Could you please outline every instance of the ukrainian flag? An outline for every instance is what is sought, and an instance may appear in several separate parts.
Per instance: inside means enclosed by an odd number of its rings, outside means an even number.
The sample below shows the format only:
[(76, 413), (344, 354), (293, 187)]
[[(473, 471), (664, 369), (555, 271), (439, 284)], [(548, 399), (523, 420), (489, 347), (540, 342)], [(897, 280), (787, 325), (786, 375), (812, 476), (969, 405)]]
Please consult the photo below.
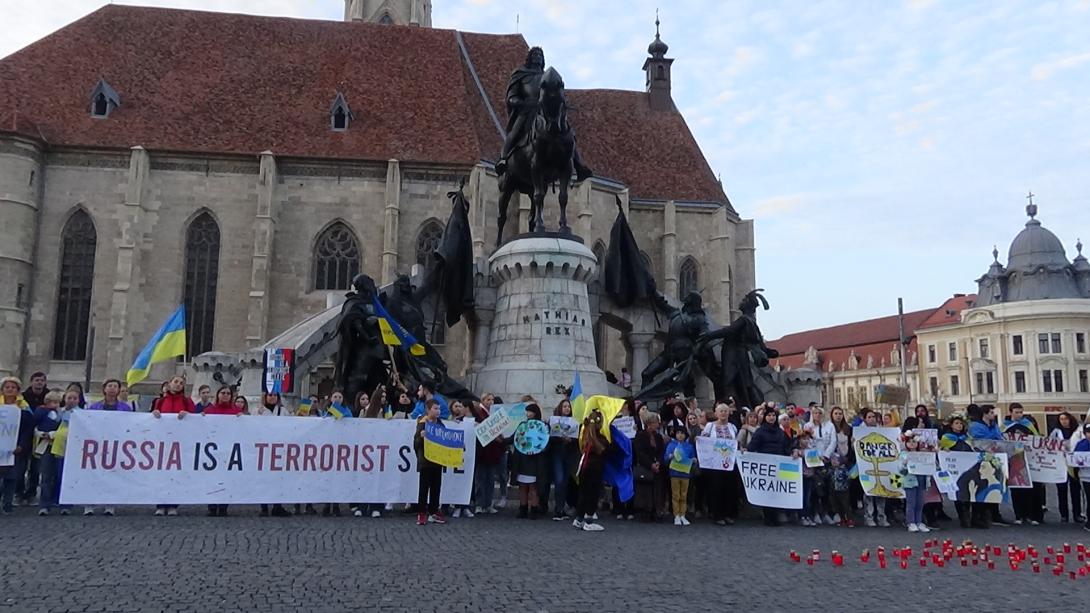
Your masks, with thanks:
[(312, 408), (312, 402), (309, 397), (300, 402), (296, 414), (298, 416), (309, 416), (311, 412)]
[(352, 418), (353, 415), (350, 409), (338, 403), (333, 403), (329, 408), (329, 413), (337, 419), (348, 418)]
[(186, 325), (185, 308), (183, 303), (160, 328), (136, 358), (126, 377), (127, 385), (131, 386), (147, 378), (149, 370), (153, 364), (186, 354)]
[[(586, 402), (585, 407), (585, 413), (588, 414), (595, 410), (600, 411), (603, 416), (603, 425), (601, 431), (607, 441), (612, 441), (611, 423), (620, 413), (625, 401), (624, 399), (605, 396), (603, 395), (591, 396)], [(637, 415), (635, 419), (640, 419)]]
[(800, 478), (801, 474), (797, 463), (791, 462), (780, 462), (778, 469), (778, 478), (786, 480), (796, 480)]
[(411, 354), (415, 356), (422, 356), (426, 354), (426, 350), (409, 331), (404, 328), (389, 314), (376, 294), (373, 298), (373, 302), (384, 344), (388, 346), (408, 346)]
[(582, 422), (585, 416), (586, 398), (583, 391), (581, 383), (580, 374), (576, 372), (573, 384), (569, 395), (569, 399), (572, 406), (572, 414), (577, 424)]
[(448, 428), (438, 422), (426, 422), (424, 428), (424, 439), (423, 444), (425, 460), (450, 468), (461, 468), (464, 464), (464, 431)]

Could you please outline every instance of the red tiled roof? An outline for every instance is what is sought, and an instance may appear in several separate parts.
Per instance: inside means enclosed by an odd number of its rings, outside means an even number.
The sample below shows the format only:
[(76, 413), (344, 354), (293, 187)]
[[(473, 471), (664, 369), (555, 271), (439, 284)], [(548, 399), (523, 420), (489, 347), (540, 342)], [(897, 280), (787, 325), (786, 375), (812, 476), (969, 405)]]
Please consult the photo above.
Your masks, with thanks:
[(976, 294), (969, 294), (967, 295), (956, 295), (950, 298), (919, 326), (917, 329), (929, 328), (961, 322), (961, 312), (974, 306), (977, 298)]
[[(785, 356), (804, 353), (811, 345), (820, 352), (824, 350), (855, 347), (883, 342), (894, 343), (899, 339), (898, 317), (894, 315), (885, 317), (801, 332), (787, 335), (768, 344)], [(904, 314), (904, 327), (906, 334), (912, 336), (914, 332), (936, 309), (927, 309)]]
[[(0, 110), (30, 120), (42, 139), (53, 145), (123, 148), (140, 145), (152, 150), (253, 155), (267, 149), (284, 156), (469, 164), (496, 157), (501, 142), (459, 48), (456, 31), (448, 30), (108, 5), (0, 61)], [(599, 175), (628, 183), (633, 198), (728, 202), (680, 113), (650, 111), (645, 93), (604, 90), (571, 90), (572, 116), (586, 161)], [(503, 102), (509, 72), (523, 61), (528, 47), (521, 35), (463, 34), (461, 38), (501, 124), (507, 119)], [(120, 94), (121, 106), (105, 120), (90, 117), (90, 92), (101, 76)], [(355, 117), (347, 132), (331, 132), (328, 111), (337, 91), (343, 92)], [(6, 120), (0, 116), (0, 130), (11, 131)]]
[[(868, 357), (872, 359), (873, 364), (872, 368), (887, 367), (892, 366), (891, 352), (896, 348), (897, 338), (869, 344), (831, 349), (818, 351), (820, 364), (818, 368), (823, 371), (827, 370), (828, 364), (832, 363), (836, 371), (846, 370), (850, 355), (854, 352), (858, 360), (859, 369), (865, 369), (868, 362)], [(789, 369), (804, 367), (805, 353), (795, 353), (777, 358), (771, 363)], [(910, 354), (917, 351), (917, 339), (912, 335), (905, 354)]]

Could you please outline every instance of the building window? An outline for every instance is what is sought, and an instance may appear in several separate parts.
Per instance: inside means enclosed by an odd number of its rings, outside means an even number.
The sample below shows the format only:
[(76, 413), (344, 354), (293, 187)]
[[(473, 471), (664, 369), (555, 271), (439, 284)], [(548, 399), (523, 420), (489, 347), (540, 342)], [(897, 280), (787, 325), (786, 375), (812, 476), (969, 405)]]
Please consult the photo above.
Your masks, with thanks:
[[(417, 236), (416, 245), (416, 263), (427, 269), (433, 261), (435, 252), (441, 242), (444, 231), (443, 225), (438, 221), (430, 220), (422, 226)], [(441, 297), (438, 292), (434, 292), (423, 301), (421, 307), (426, 318), (427, 334), (427, 340), (434, 345), (443, 345), (445, 341), (446, 324), (438, 314), (442, 308)]]
[(60, 275), (52, 354), (53, 360), (83, 361), (86, 357), (86, 349), (90, 324), (94, 263), (97, 241), (97, 234), (90, 216), (86, 211), (79, 209), (67, 221), (62, 231), (61, 246)]
[(1056, 393), (1060, 393), (1064, 392), (1063, 377), (1063, 370), (1053, 370), (1053, 388)]
[(977, 394), (983, 394), (984, 384), (983, 372), (976, 372), (975, 375), (975, 385)]
[(864, 406), (868, 403), (868, 398), (867, 387), (860, 387), (858, 391), (858, 396), (860, 404)]
[(191, 223), (186, 233), (184, 303), (186, 308), (187, 352), (189, 356), (194, 356), (211, 350), (213, 346), (220, 243), (220, 230), (217, 223), (210, 213), (206, 211), (196, 217)]
[(347, 100), (341, 92), (337, 92), (334, 100), (330, 108), (331, 128), (334, 131), (343, 131), (347, 130), (350, 121), (354, 116), (348, 105)]
[(94, 88), (91, 94), (91, 113), (93, 118), (106, 118), (116, 107), (120, 106), (120, 100), (117, 93), (104, 79), (100, 79)]
[(995, 393), (994, 380), (994, 373), (992, 372), (985, 373), (986, 393), (990, 395)]
[(855, 387), (848, 387), (847, 390), (848, 403), (850, 407), (854, 409), (859, 406), (856, 401), (855, 392)]
[(842, 404), (842, 389), (836, 388), (834, 391), (835, 404)]
[(1049, 335), (1045, 333), (1038, 334), (1039, 352), (1041, 354), (1049, 354)]
[(389, 14), (383, 14), (381, 18), (379, 19), (378, 23), (382, 25), (393, 25), (395, 23)]
[(1080, 393), (1086, 393), (1090, 392), (1090, 381), (1088, 381), (1088, 370), (1078, 370), (1079, 388)]
[(444, 230), (442, 224), (434, 220), (430, 220), (422, 226), (417, 236), (416, 245), (416, 263), (426, 268), (431, 263), (435, 250), (439, 247)]
[(989, 358), (989, 340), (986, 338), (982, 338), (978, 340), (979, 352), (979, 357), (983, 359)]
[(1042, 373), (1043, 386), (1042, 391), (1050, 394), (1053, 390), (1052, 379), (1052, 371), (1046, 370)]
[(950, 363), (957, 363), (957, 342), (949, 342), (948, 345), (948, 358)]
[(950, 392), (951, 396), (960, 396), (960, 384), (958, 375), (950, 375)]
[(1026, 381), (1025, 372), (1021, 371), (1016, 371), (1014, 374), (1015, 389), (1015, 393), (1023, 394), (1026, 393)]
[(683, 300), (691, 293), (699, 293), (699, 274), (696, 261), (692, 257), (687, 257), (682, 263), (679, 270), (678, 296), (679, 300)]
[(936, 351), (936, 345), (928, 345), (927, 349), (928, 357), (928, 363), (933, 364), (937, 361)]
[(938, 398), (939, 392), (938, 377), (929, 377), (929, 384), (930, 394), (932, 398)]
[(1086, 334), (1083, 332), (1076, 332), (1075, 335), (1076, 352), (1080, 354), (1086, 353)]
[(16, 287), (16, 299), (15, 303), (17, 309), (23, 309), (27, 306), (26, 303), (27, 300), (26, 295), (26, 286), (22, 283), (18, 283)]
[(1024, 355), (1023, 339), (1022, 335), (1014, 335), (1012, 338), (1012, 351), (1013, 355)]
[(1051, 349), (1053, 354), (1058, 354), (1062, 353), (1061, 334), (1059, 333), (1051, 333)]
[(352, 280), (360, 272), (360, 251), (358, 241), (350, 228), (342, 222), (335, 222), (322, 231), (316, 242), (314, 252), (314, 290), (346, 290), (350, 288)]

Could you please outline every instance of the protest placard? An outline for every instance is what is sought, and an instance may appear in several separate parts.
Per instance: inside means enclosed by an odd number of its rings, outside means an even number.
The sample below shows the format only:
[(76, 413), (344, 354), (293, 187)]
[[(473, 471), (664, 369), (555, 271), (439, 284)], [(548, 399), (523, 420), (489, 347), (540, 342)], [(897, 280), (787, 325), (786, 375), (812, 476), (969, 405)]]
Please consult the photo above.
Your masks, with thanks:
[(1024, 439), (1026, 458), (1032, 482), (1037, 483), (1066, 483), (1068, 474), (1063, 440), (1037, 436), (1029, 436)]
[(956, 483), (956, 500), (964, 502), (1001, 503), (1007, 498), (1007, 467), (1008, 459), (1006, 454), (985, 452), (963, 452), (939, 451), (938, 458), (940, 472), (948, 472)]
[(900, 452), (900, 431), (896, 428), (857, 426), (853, 429), (854, 444), (859, 472), (859, 481), (866, 495), (890, 498), (904, 498), (903, 488), (891, 464), (898, 460)]
[(535, 455), (544, 451), (548, 444), (549, 438), (549, 430), (547, 425), (543, 421), (535, 419), (529, 419), (520, 424), (516, 429), (513, 438), (513, 445), (516, 451), (525, 455)]
[(464, 461), (464, 430), (445, 427), (440, 421), (424, 423), (424, 456), (429, 461), (450, 468), (462, 468)]
[(573, 439), (578, 437), (578, 425), (573, 417), (553, 415), (549, 419), (550, 437), (569, 438)]
[(508, 424), (501, 433), (504, 438), (511, 438), (519, 424), (527, 420), (526, 409), (526, 402), (520, 402), (518, 403), (493, 405), (491, 408), (491, 413), (501, 412), (505, 412), (508, 418)]
[(906, 463), (909, 474), (916, 475), (935, 475), (937, 468), (936, 452), (918, 452), (906, 452), (907, 459)]
[(741, 455), (737, 460), (747, 499), (752, 505), (784, 509), (802, 509), (802, 489), (801, 459), (777, 455), (750, 452)]
[(500, 410), (493, 412), (477, 426), (476, 433), (477, 438), (482, 446), (487, 446), (507, 429), (511, 422), (506, 411)]
[(804, 449), (804, 460), (807, 467), (816, 468), (824, 466), (824, 462), (820, 454), (820, 451), (816, 449)]
[(703, 469), (729, 471), (734, 469), (737, 453), (737, 440), (733, 439), (698, 436), (695, 444), (699, 466)]
[(939, 440), (939, 434), (937, 429), (918, 428), (913, 430), (913, 437), (917, 442), (921, 451), (937, 451)]
[(1067, 464), (1072, 468), (1081, 469), (1090, 469), (1090, 452), (1073, 452), (1066, 455)]
[(938, 469), (934, 475), (935, 483), (938, 490), (942, 493), (947, 495), (950, 499), (955, 500), (957, 493), (957, 482), (953, 475), (948, 471), (943, 469)]
[(634, 439), (636, 435), (636, 431), (635, 418), (630, 416), (618, 417), (611, 424), (624, 434), (628, 439)]
[(1019, 436), (1018, 440), (997, 440), (980, 439), (974, 440), (970, 443), (975, 450), (1003, 454), (1008, 458), (1007, 488), (1031, 488), (1033, 484), (1027, 460), (1024, 442)]
[(9, 466), (14, 464), (14, 450), (17, 444), (18, 438), (18, 434), (21, 418), (21, 411), (19, 407), (14, 405), (4, 405), (0, 407), (0, 466)]
[[(71, 419), (60, 502), (67, 504), (242, 504), (288, 502), (403, 503), (417, 501), (417, 457), (413, 444), (417, 424), (410, 420), (360, 419), (339, 420), (290, 417), (271, 419), (209, 415), (178, 419), (168, 414), (157, 420), (153, 415), (99, 411), (75, 411)], [(441, 503), (462, 505), (469, 504), (476, 453), (466, 453), (463, 469), (444, 469)], [(472, 440), (475, 424), (468, 422), (446, 424)]]

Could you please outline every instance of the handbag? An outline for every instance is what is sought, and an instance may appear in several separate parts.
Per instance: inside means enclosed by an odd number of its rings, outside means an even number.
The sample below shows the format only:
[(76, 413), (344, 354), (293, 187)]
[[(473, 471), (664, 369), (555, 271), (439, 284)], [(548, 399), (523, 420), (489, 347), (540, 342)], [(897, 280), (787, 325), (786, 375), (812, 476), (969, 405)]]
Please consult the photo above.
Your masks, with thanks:
[(654, 475), (653, 470), (638, 464), (633, 467), (633, 475), (636, 481), (640, 483), (651, 483), (654, 479)]

